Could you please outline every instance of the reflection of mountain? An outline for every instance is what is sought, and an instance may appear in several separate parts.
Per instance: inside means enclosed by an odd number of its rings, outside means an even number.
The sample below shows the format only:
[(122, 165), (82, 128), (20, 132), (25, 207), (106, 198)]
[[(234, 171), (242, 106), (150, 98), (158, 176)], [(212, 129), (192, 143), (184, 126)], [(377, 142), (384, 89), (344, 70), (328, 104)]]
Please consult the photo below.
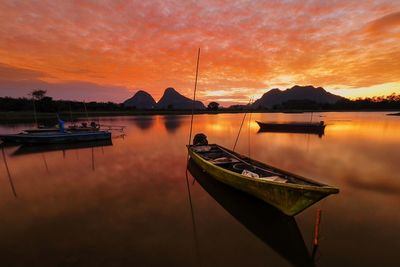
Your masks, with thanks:
[(227, 211), (251, 232), (261, 240), (268, 246), (288, 261), (294, 266), (315, 266), (305, 244), (300, 231), (294, 218), (285, 215), (276, 209), (262, 201), (236, 190), (221, 183), (205, 173), (191, 160), (188, 167), (191, 174), (208, 193)]
[[(157, 108), (162, 109), (191, 109), (193, 104), (193, 100), (186, 97), (177, 92), (174, 88), (169, 87), (165, 90), (163, 95), (161, 99), (159, 100), (157, 104)], [(194, 109), (205, 109), (205, 107), (203, 103), (199, 101), (195, 101)]]
[(35, 146), (31, 146), (23, 145), (18, 148), (12, 155), (13, 156), (17, 156), (21, 155), (38, 153), (56, 151), (62, 151), (78, 149), (90, 148), (97, 147), (112, 146), (112, 141), (110, 140), (104, 140), (100, 141), (82, 142), (77, 143), (59, 144), (54, 144)]
[(143, 130), (146, 130), (151, 128), (154, 124), (154, 117), (152, 116), (146, 116), (142, 117), (133, 117), (132, 120), (137, 127)]
[(182, 124), (182, 116), (170, 115), (168, 115), (163, 117), (164, 123), (166, 130), (170, 133), (176, 132), (176, 131)]

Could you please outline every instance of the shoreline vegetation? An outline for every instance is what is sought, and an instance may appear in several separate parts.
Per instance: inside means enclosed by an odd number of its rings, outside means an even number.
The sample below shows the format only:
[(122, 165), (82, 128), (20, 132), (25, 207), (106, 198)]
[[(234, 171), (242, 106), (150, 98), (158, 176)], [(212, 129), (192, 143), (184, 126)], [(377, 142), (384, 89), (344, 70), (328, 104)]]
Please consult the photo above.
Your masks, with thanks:
[[(167, 88), (163, 96), (157, 104), (148, 92), (138, 91), (134, 96), (123, 103), (103, 102), (85, 102), (65, 100), (55, 100), (47, 95), (45, 90), (35, 90), (26, 98), (0, 97), (0, 122), (8, 123), (15, 122), (35, 122), (35, 113), (37, 122), (49, 123), (56, 121), (57, 114), (65, 121), (72, 121), (86, 117), (123, 116), (168, 115), (192, 115), (193, 100), (181, 95), (174, 88)], [(400, 116), (400, 94), (367, 98), (360, 98), (352, 100), (327, 93), (323, 88), (315, 88), (311, 86), (295, 86), (282, 92), (278, 89), (269, 91), (252, 104), (244, 105), (233, 105), (229, 107), (220, 107), (219, 103), (212, 101), (207, 106), (196, 100), (194, 114), (213, 114), (236, 113), (292, 113), (357, 111), (362, 112), (381, 111), (394, 112), (386, 115)], [(319, 98), (315, 97), (315, 93), (320, 94)], [(286, 95), (284, 99), (282, 95)]]

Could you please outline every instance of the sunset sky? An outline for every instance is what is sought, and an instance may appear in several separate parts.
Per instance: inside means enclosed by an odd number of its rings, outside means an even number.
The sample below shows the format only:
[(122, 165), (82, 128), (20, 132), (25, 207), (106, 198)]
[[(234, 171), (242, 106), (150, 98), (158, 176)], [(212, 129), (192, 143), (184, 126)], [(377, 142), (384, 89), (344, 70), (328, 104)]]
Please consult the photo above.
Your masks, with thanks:
[(400, 0), (380, 1), (294, 1), (185, 1), (57, 1), (16, 1), (0, 0), (0, 96), (25, 97), (30, 90), (38, 88), (44, 89), (54, 98), (121, 102), (132, 95), (140, 88), (148, 92), (158, 101), (166, 87), (173, 87), (190, 98), (193, 89), (197, 48), (202, 48), (198, 99), (207, 103), (212, 99), (225, 105), (236, 103), (246, 103), (250, 97), (259, 97), (268, 90), (276, 87), (285, 89), (297, 84), (321, 86), (333, 93), (348, 97), (383, 95), (400, 92)]

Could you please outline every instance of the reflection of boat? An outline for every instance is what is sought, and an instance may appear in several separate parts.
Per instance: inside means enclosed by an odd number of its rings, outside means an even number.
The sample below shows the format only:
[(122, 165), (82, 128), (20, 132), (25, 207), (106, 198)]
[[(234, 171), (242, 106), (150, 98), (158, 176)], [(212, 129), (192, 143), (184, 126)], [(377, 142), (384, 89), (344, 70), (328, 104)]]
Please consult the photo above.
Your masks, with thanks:
[(80, 149), (96, 147), (112, 146), (112, 142), (111, 139), (107, 139), (109, 140), (105, 140), (86, 142), (73, 143), (65, 144), (49, 144), (37, 146), (29, 145), (28, 146), (24, 145), (21, 146), (11, 155), (15, 156), (29, 154), (47, 152), (55, 151), (59, 151), (63, 150), (64, 151), (69, 150)]
[(105, 131), (97, 131), (83, 132), (67, 131), (65, 132), (53, 132), (27, 133), (23, 132), (18, 134), (0, 135), (0, 139), (4, 142), (11, 142), (25, 144), (44, 144), (67, 143), (94, 141), (105, 140), (111, 139), (111, 132)]
[(193, 145), (188, 146), (190, 156), (204, 171), (208, 173), (216, 179), (237, 189), (241, 190), (261, 199), (274, 206), (286, 214), (293, 216), (327, 196), (340, 192), (337, 188), (322, 184), (288, 172), (276, 168), (254, 160), (229, 150), (221, 146), (215, 144), (211, 145), (195, 145), (199, 143), (195, 140)]
[(190, 159), (188, 169), (192, 175), (199, 183), (216, 201), (245, 227), (267, 245), (288, 261), (294, 266), (315, 266), (306, 247), (300, 231), (294, 218), (285, 215), (273, 207), (260, 200), (236, 190), (217, 181), (205, 173)]
[(299, 122), (277, 123), (267, 123), (256, 121), (260, 128), (260, 132), (279, 132), (302, 133), (311, 133), (320, 135), (320, 136), (324, 134), (324, 131), (326, 126), (324, 122), (322, 121), (318, 123), (304, 122)]

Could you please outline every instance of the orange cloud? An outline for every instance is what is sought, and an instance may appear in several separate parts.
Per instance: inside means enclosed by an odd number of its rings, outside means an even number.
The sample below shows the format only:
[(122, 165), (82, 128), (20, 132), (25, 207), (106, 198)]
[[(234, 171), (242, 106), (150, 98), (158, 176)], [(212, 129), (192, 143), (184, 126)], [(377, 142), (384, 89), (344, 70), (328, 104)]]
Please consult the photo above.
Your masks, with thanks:
[[(358, 88), (379, 88), (383, 84), (400, 84), (400, 41), (399, 18), (400, 3), (395, 1), (356, 1), (313, 1), (305, 3), (301, 1), (204, 1), (198, 2), (180, 1), (176, 2), (162, 1), (105, 1), (100, 3), (88, 1), (62, 1), (18, 2), (5, 0), (0, 3), (0, 62), (16, 69), (24, 69), (41, 76), (30, 77), (49, 84), (60, 84), (70, 81), (95, 84), (104, 88), (110, 85), (109, 97), (114, 99), (115, 88), (127, 88), (132, 92), (142, 87), (158, 100), (166, 87), (171, 86), (190, 97), (193, 86), (197, 48), (202, 47), (200, 70), (199, 99), (209, 101), (211, 91), (224, 91), (224, 96), (218, 96), (221, 100), (247, 102), (248, 98), (274, 87), (289, 87), (295, 84), (311, 84), (324, 87), (335, 93), (336, 88), (350, 92)], [(5, 84), (0, 83), (0, 96), (3, 91)], [(7, 73), (8, 81), (13, 79), (11, 73)], [(118, 94), (122, 102), (124, 94)], [(377, 89), (376, 94), (383, 93)]]

